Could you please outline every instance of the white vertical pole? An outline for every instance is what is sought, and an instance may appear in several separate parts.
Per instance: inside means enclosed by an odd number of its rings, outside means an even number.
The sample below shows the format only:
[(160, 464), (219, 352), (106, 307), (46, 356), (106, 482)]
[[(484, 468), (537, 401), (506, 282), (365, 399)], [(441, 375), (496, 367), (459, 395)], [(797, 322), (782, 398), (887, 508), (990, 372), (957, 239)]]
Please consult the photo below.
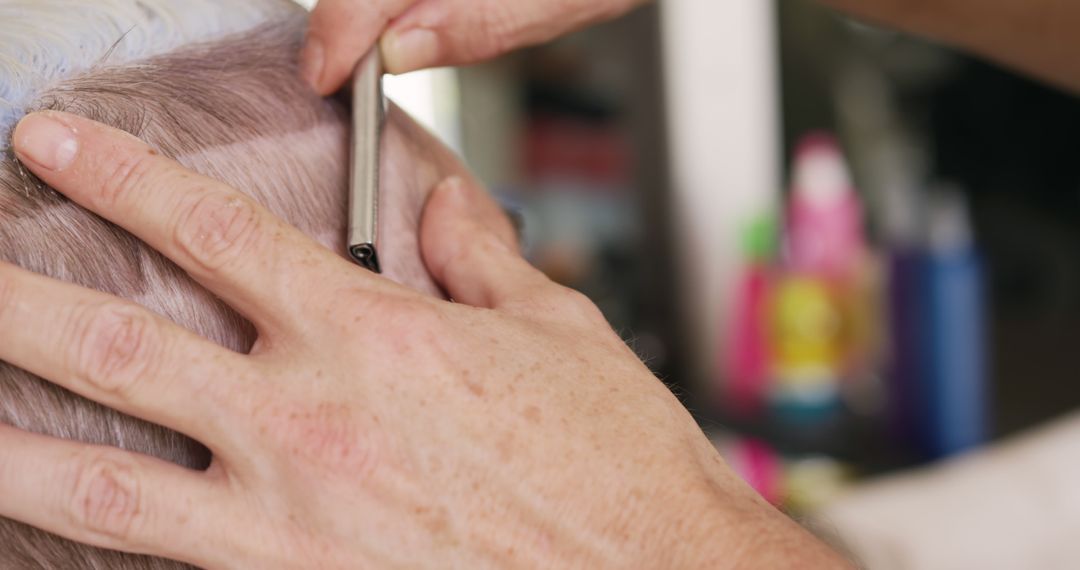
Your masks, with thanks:
[(742, 263), (740, 240), (743, 227), (753, 218), (772, 211), (778, 199), (781, 182), (778, 59), (775, 7), (773, 0), (662, 0), (663, 34), (672, 166), (675, 185), (672, 192), (676, 244), (679, 248), (683, 310), (692, 329), (690, 352), (698, 378), (711, 382), (715, 377), (734, 289)]

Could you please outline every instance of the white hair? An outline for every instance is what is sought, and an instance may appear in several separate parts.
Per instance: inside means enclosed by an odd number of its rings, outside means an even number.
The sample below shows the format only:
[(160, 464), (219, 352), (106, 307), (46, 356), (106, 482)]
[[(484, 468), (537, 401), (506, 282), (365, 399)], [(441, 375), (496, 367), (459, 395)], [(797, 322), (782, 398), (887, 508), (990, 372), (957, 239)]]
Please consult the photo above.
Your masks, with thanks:
[(275, 16), (300, 8), (285, 0), (125, 0), (0, 0), (0, 153), (6, 149), (11, 129), (37, 95), (54, 83), (101, 66), (126, 64), (165, 53), (179, 47), (249, 30)]

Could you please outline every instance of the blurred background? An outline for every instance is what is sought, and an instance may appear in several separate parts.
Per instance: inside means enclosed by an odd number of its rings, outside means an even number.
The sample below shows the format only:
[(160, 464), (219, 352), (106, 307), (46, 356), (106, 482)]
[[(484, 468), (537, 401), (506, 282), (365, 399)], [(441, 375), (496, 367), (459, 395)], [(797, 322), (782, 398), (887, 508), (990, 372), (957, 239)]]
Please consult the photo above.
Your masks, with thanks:
[(807, 0), (659, 3), (611, 23), (477, 67), (414, 74), (389, 80), (389, 93), (458, 150), (506, 205), (522, 215), (529, 258), (554, 279), (589, 294), (627, 341), (688, 406), (733, 466), (767, 498), (796, 516), (819, 509), (861, 481), (958, 456), (1068, 413), (1080, 405), (1071, 345), (1080, 315), (1080, 174), (1074, 155), (1080, 128), (1080, 106), (1074, 98), (990, 65), (920, 40), (847, 20)]

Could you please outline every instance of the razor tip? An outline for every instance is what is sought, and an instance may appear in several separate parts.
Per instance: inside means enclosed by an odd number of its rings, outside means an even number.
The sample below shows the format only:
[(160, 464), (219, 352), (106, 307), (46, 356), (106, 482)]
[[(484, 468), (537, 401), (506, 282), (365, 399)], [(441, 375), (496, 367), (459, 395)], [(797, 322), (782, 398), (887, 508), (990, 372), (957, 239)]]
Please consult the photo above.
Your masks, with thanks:
[(349, 250), (350, 257), (359, 265), (375, 273), (381, 273), (381, 269), (376, 249), (373, 244), (360, 244), (351, 246)]

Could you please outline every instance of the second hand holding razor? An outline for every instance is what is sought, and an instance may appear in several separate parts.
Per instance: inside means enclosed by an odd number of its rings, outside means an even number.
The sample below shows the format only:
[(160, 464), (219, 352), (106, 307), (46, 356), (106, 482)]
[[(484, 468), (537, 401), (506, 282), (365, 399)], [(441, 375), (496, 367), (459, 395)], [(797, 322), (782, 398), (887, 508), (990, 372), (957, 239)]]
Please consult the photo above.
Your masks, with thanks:
[(377, 250), (380, 194), (381, 142), (386, 115), (386, 101), (383, 89), (383, 68), (378, 45), (358, 63), (352, 77), (352, 122), (349, 164), (349, 221), (347, 241), (349, 257), (359, 265), (376, 273), (381, 273), (380, 259)]

